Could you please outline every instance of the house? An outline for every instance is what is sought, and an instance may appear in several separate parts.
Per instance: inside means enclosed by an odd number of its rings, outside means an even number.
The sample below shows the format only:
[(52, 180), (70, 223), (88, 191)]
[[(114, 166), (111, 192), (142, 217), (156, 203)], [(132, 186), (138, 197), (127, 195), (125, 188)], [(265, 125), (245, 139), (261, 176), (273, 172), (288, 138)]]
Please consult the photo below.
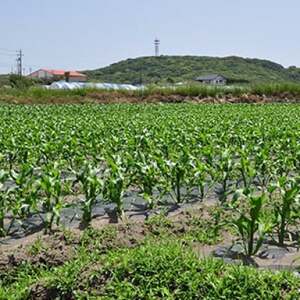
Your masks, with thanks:
[(80, 73), (76, 71), (56, 70), (44, 69), (40, 69), (28, 75), (28, 77), (49, 80), (59, 80), (64, 79), (69, 82), (86, 82), (88, 77), (84, 74)]
[(226, 85), (227, 81), (227, 80), (224, 76), (216, 74), (212, 74), (212, 75), (201, 76), (196, 78), (195, 80), (201, 83), (207, 84), (220, 85)]

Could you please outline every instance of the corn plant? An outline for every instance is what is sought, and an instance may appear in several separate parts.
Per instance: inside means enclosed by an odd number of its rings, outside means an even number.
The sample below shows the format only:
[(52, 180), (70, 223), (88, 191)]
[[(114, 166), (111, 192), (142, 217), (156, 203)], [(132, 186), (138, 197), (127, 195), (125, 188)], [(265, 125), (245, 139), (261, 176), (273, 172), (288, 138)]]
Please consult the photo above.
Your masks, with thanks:
[(267, 233), (271, 230), (272, 226), (270, 222), (263, 218), (263, 207), (266, 201), (266, 197), (264, 194), (256, 196), (252, 192), (246, 191), (246, 193), (237, 192), (231, 204), (231, 208), (233, 208), (233, 212), (235, 216), (231, 223), (237, 231), (241, 239), (244, 252), (247, 257), (251, 257), (257, 253), (262, 245)]
[(92, 208), (96, 202), (96, 198), (100, 195), (102, 191), (103, 183), (102, 179), (97, 175), (97, 169), (92, 167), (89, 163), (86, 162), (82, 170), (77, 175), (76, 182), (80, 182), (84, 195), (84, 200), (80, 203), (83, 211), (82, 220), (82, 224), (85, 226), (89, 225), (92, 218)]
[(240, 152), (240, 157), (239, 162), (237, 165), (237, 167), (241, 175), (244, 190), (250, 190), (251, 186), (256, 175), (256, 170), (254, 165), (250, 157), (250, 153), (243, 147)]
[(33, 174), (34, 170), (32, 164), (25, 164), (20, 165), (20, 170), (17, 171), (13, 170), (10, 171), (10, 177), (14, 182), (14, 186), (12, 187), (14, 204), (13, 207), (13, 215), (21, 218), (22, 219), (29, 215), (32, 212), (37, 210), (37, 194), (38, 190), (35, 178)]
[(265, 190), (272, 178), (272, 169), (273, 163), (270, 158), (270, 145), (265, 145), (262, 141), (260, 147), (255, 147), (256, 152), (255, 157), (255, 168), (258, 176), (260, 186)]
[(212, 186), (213, 182), (210, 177), (210, 172), (209, 165), (204, 163), (199, 159), (194, 158), (193, 161), (193, 179), (193, 183), (199, 190), (199, 195), (201, 200), (203, 200), (206, 194), (210, 188)]
[(215, 175), (217, 179), (221, 184), (221, 189), (219, 193), (219, 199), (222, 203), (226, 202), (226, 201), (228, 197), (232, 192), (230, 188), (229, 181), (232, 175), (234, 167), (234, 163), (229, 149), (225, 149), (222, 153), (221, 152), (220, 159), (216, 164), (216, 171)]
[(4, 225), (4, 219), (6, 214), (9, 209), (9, 194), (7, 190), (8, 189), (4, 189), (4, 185), (9, 176), (8, 177), (8, 173), (3, 170), (0, 170), (0, 237), (2, 237), (6, 235), (6, 233)]
[(147, 202), (150, 209), (154, 207), (156, 202), (153, 195), (154, 189), (158, 183), (158, 169), (157, 164), (155, 161), (151, 161), (147, 163), (145, 162), (137, 162), (136, 165), (137, 170), (136, 177), (136, 181), (142, 192), (143, 197)]
[(275, 197), (272, 197), (271, 205), (272, 205), (274, 212), (274, 222), (278, 237), (278, 242), (280, 246), (284, 245), (285, 238), (288, 232), (288, 228), (291, 223), (298, 219), (299, 221), (300, 199), (300, 180), (289, 179), (286, 177), (279, 177), (277, 184), (269, 187), (269, 191), (271, 195), (278, 191), (279, 193), (275, 194)]
[(191, 158), (187, 150), (183, 149), (182, 153), (178, 155), (176, 154), (172, 160), (167, 161), (167, 165), (169, 169), (169, 174), (166, 174), (169, 179), (169, 181), (171, 188), (171, 195), (175, 200), (177, 205), (178, 204), (182, 203), (187, 195), (182, 195), (181, 188), (185, 187), (188, 195), (191, 181), (190, 176), (192, 172), (192, 167)]
[(117, 218), (124, 217), (123, 198), (123, 194), (126, 187), (125, 174), (124, 175), (125, 169), (122, 163), (121, 157), (117, 155), (112, 156), (107, 159), (108, 168), (106, 171), (104, 183), (103, 193), (104, 199), (116, 205), (116, 212)]
[(67, 205), (63, 201), (62, 197), (63, 193), (62, 179), (61, 176), (58, 164), (54, 163), (53, 165), (46, 165), (43, 174), (39, 182), (39, 189), (45, 196), (42, 202), (43, 211), (46, 213), (45, 226), (45, 233), (52, 233), (54, 221), (58, 227), (60, 220), (60, 216), (61, 210)]

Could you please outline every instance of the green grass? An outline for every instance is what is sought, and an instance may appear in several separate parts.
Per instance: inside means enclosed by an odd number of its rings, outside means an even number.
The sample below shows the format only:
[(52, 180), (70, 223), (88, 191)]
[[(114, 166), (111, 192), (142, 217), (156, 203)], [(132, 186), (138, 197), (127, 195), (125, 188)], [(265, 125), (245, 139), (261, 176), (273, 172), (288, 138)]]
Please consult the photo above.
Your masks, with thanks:
[(49, 269), (41, 267), (35, 270), (27, 266), (22, 266), (14, 276), (14, 280), (5, 280), (0, 287), (0, 299), (27, 299), (30, 294), (30, 289), (38, 284), (52, 293), (59, 299), (102, 299), (296, 299), (299, 295), (300, 281), (290, 273), (284, 272), (273, 273), (269, 271), (259, 271), (255, 269), (242, 266), (226, 265), (220, 260), (211, 259), (199, 260), (189, 247), (173, 240), (161, 242), (151, 240), (136, 248), (130, 249), (113, 250), (104, 255), (100, 255), (82, 250), (78, 253), (78, 258), (69, 262), (60, 267)]
[(255, 85), (233, 86), (212, 86), (196, 84), (192, 84), (179, 86), (168, 86), (150, 85), (142, 90), (131, 91), (123, 90), (115, 91), (109, 90), (89, 89), (61, 90), (48, 90), (37, 86), (25, 89), (18, 89), (14, 88), (8, 89), (4, 88), (0, 89), (0, 101), (3, 101), (7, 103), (12, 103), (20, 101), (25, 101), (25, 103), (63, 103), (64, 101), (73, 102), (85, 102), (97, 95), (105, 94), (111, 96), (111, 101), (117, 96), (134, 97), (136, 101), (141, 100), (146, 97), (153, 97), (162, 96), (166, 97), (170, 96), (191, 97), (208, 98), (206, 97), (215, 98), (228, 96), (231, 97), (239, 97), (246, 94), (259, 96), (278, 97), (278, 100), (289, 98), (300, 97), (300, 84), (288, 83), (280, 83), (276, 84), (265, 84)]
[(134, 94), (141, 95), (156, 95), (158, 94), (166, 96), (175, 95), (195, 97), (205, 98), (206, 97), (220, 97), (228, 95), (232, 96), (237, 97), (241, 96), (245, 94), (256, 95), (263, 96), (261, 95), (270, 96), (279, 96), (283, 95), (288, 96), (300, 96), (300, 84), (290, 83), (278, 83), (276, 84), (259, 84), (255, 85), (233, 86), (213, 86), (197, 84), (193, 84), (178, 86), (168, 87), (154, 86), (149, 86), (146, 90), (142, 91), (138, 91)]
[(283, 96), (285, 93), (287, 97), (290, 96), (299, 96), (300, 94), (300, 84), (286, 83), (282, 83), (280, 84), (274, 84), (254, 85), (250, 90), (252, 94), (260, 95), (273, 96)]
[(36, 87), (27, 88), (23, 89), (12, 88), (10, 89), (4, 88), (0, 89), (0, 95), (6, 95), (16, 97), (30, 97), (34, 98), (55, 97), (60, 97), (85, 96), (90, 92), (94, 90), (86, 89), (62, 90), (48, 90), (44, 88), (36, 86)]

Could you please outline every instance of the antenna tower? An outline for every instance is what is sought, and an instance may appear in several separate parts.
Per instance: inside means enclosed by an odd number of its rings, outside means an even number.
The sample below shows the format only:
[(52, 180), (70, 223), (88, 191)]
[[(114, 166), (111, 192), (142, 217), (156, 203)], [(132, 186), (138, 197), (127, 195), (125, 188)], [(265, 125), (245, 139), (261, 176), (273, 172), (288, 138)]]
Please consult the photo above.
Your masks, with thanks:
[(155, 56), (158, 57), (159, 55), (159, 51), (160, 41), (157, 37), (154, 41), (155, 51)]

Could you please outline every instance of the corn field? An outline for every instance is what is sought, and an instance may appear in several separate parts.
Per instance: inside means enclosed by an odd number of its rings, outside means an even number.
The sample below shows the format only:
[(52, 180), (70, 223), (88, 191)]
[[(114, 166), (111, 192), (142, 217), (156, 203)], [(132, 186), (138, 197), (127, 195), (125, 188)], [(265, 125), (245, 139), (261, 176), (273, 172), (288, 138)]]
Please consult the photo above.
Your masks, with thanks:
[[(96, 202), (114, 203), (118, 218), (124, 215), (123, 199), (126, 192), (134, 189), (144, 199), (149, 209), (162, 205), (167, 195), (176, 206), (193, 200), (204, 201), (209, 196), (215, 198), (224, 211), (230, 212), (229, 222), (236, 230), (248, 255), (254, 255), (267, 236), (283, 246), (288, 240), (298, 239), (300, 209), (299, 205), (300, 181), (300, 106), (279, 104), (269, 105), (195, 105), (191, 104), (169, 105), (139, 105), (119, 104), (115, 105), (14, 106), (7, 105), (0, 106), (0, 231), (2, 236), (9, 234), (13, 222), (21, 223), (34, 214), (47, 213), (43, 228), (50, 233), (54, 225), (60, 225), (62, 209), (76, 205), (82, 212), (82, 222), (88, 226), (92, 218), (92, 210)], [(82, 195), (80, 201), (70, 202), (64, 200), (71, 195)]]

